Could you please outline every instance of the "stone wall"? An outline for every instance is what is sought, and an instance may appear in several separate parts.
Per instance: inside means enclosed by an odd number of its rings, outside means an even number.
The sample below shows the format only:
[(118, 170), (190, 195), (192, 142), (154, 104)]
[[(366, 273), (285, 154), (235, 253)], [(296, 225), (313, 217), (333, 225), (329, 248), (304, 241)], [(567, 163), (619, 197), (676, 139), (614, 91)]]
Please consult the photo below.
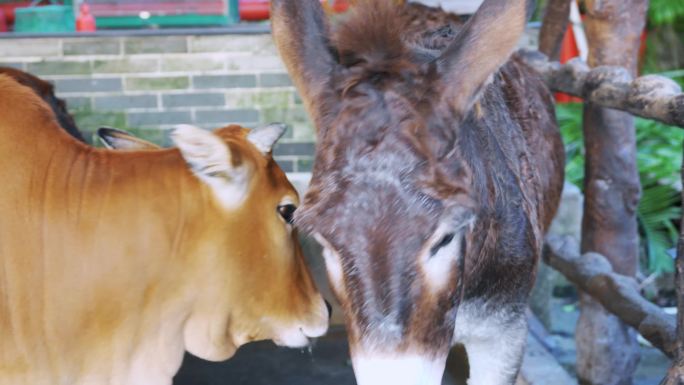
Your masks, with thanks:
[(123, 36), (34, 38), (0, 39), (0, 65), (17, 67), (54, 82), (58, 95), (66, 100), (80, 127), (90, 137), (97, 128), (104, 125), (133, 130), (138, 135), (159, 144), (168, 145), (168, 129), (177, 124), (193, 124), (205, 128), (216, 128), (233, 122), (249, 127), (275, 121), (287, 123), (291, 128), (275, 152), (278, 161), (287, 172), (310, 171), (313, 152), (313, 132), (302, 105), (277, 54), (269, 33), (249, 35), (226, 34), (214, 35)]
[[(248, 33), (233, 33), (229, 31), (155, 32), (151, 35), (143, 31), (137, 35), (121, 36), (110, 32), (96, 37), (79, 37), (11, 38), (0, 36), (0, 65), (17, 67), (54, 82), (58, 95), (66, 100), (80, 127), (89, 138), (99, 126), (110, 126), (129, 130), (141, 137), (162, 145), (169, 145), (168, 132), (175, 124), (191, 124), (210, 129), (233, 123), (251, 127), (270, 122), (283, 122), (291, 126), (285, 137), (275, 149), (275, 157), (287, 173), (310, 172), (314, 148), (314, 132), (303, 107), (278, 56), (267, 28), (260, 27)], [(536, 29), (530, 29), (520, 46), (536, 46)]]

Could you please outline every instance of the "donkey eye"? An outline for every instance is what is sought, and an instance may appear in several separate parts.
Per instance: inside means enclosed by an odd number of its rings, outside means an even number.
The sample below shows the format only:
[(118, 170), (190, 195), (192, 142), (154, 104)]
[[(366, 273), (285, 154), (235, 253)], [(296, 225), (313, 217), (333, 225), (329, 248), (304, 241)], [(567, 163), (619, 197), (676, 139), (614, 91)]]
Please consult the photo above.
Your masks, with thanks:
[(434, 256), (438, 251), (444, 247), (448, 246), (453, 240), (455, 236), (455, 233), (447, 233), (434, 245), (431, 247), (430, 252), (431, 256)]
[(292, 204), (284, 204), (286, 205), (282, 205), (278, 206), (278, 211), (281, 216), (286, 223), (291, 224), (293, 223), (294, 215), (294, 214), (296, 210), (296, 206)]

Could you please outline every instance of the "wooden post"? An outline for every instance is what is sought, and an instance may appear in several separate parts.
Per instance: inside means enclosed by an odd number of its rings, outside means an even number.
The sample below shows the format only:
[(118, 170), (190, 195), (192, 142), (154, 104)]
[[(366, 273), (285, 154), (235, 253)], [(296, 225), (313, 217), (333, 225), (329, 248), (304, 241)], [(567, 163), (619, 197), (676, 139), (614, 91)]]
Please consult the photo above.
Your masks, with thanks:
[[(684, 214), (680, 223), (680, 235), (677, 250), (675, 282), (678, 304), (677, 311), (677, 345), (675, 355), (670, 369), (666, 378), (661, 383), (661, 385), (684, 385)], [(684, 181), (684, 161), (682, 167), (682, 181)], [(682, 198), (684, 202), (684, 189), (682, 192)]]
[(571, 282), (584, 292), (593, 296), (606, 309), (636, 330), (655, 347), (671, 358), (675, 357), (677, 348), (676, 325), (676, 318), (669, 315), (662, 309), (642, 296), (636, 279), (615, 273), (610, 262), (603, 256), (594, 252), (579, 255), (579, 246), (573, 237), (566, 236), (548, 235), (546, 239), (543, 256), (545, 261), (552, 267), (561, 273)]
[(569, 19), (571, 4), (572, 0), (550, 0), (545, 11), (543, 22), (540, 32), (539, 50), (548, 56), (550, 60), (555, 61), (559, 60), (562, 43), (569, 23)]
[[(636, 144), (633, 117), (626, 113), (604, 109), (587, 102), (584, 111), (584, 129), (586, 153), (584, 217), (582, 227), (582, 253), (596, 252), (606, 256), (617, 273), (629, 276), (635, 276), (638, 260), (638, 236), (636, 211), (640, 195), (639, 177), (636, 162)], [(577, 352), (577, 372), (581, 385), (632, 385), (632, 378), (639, 360), (638, 348), (635, 331), (608, 312), (588, 294), (583, 293), (580, 297), (581, 310), (576, 332)], [(589, 65), (593, 67), (601, 65), (621, 65), (636, 75), (640, 37), (644, 26), (648, 0), (586, 0), (587, 13), (585, 21), (589, 44)]]

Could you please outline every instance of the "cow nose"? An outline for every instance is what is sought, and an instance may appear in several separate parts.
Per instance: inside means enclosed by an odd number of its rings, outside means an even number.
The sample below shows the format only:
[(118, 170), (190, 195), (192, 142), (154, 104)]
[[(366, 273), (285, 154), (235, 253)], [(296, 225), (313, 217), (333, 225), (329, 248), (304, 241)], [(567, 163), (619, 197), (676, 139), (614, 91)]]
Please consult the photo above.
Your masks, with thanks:
[(326, 307), (328, 311), (329, 320), (330, 319), (332, 318), (333, 309), (331, 304), (326, 300), (324, 300)]

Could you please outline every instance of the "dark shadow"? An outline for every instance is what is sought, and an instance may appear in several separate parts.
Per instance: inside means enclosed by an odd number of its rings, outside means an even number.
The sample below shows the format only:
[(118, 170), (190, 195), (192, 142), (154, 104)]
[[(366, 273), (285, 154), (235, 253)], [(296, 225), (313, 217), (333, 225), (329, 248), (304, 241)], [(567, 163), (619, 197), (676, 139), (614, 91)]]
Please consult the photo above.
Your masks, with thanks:
[(464, 346), (459, 344), (452, 348), (448, 357), (445, 372), (445, 381), (442, 382), (457, 385), (466, 385), (466, 382), (469, 375), (469, 368), (467, 354)]
[(350, 361), (346, 335), (340, 330), (333, 330), (325, 337), (318, 340), (310, 352), (306, 349), (292, 349), (277, 347), (271, 342), (252, 343), (242, 347), (232, 359), (221, 363), (211, 363), (186, 354), (182, 367), (174, 379), (173, 385), (319, 385), (323, 384), (338, 385), (354, 385), (355, 381)]

